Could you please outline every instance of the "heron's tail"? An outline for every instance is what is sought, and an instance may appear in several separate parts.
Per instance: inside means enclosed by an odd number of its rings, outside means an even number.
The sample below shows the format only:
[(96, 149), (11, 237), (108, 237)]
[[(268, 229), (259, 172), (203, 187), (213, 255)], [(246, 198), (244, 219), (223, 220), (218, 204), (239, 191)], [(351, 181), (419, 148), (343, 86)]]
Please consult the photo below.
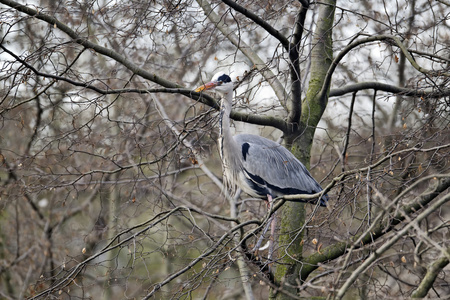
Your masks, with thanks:
[(326, 194), (322, 196), (319, 201), (320, 201), (320, 206), (327, 207), (328, 205), (328, 201), (329, 199), (328, 194)]

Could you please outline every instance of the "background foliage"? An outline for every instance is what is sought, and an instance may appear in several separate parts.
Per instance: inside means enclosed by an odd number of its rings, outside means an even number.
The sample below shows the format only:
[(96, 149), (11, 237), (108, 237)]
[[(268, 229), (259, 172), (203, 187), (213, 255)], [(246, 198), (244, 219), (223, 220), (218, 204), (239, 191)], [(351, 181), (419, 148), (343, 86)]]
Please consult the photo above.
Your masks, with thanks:
[[(0, 297), (8, 299), (31, 298), (144, 298), (247, 299), (312, 297), (439, 297), (448, 295), (449, 231), (449, 152), (450, 70), (449, 3), (445, 1), (338, 1), (202, 1), (67, 1), (45, 0), (22, 3), (0, 0)], [(239, 83), (235, 95), (235, 132), (250, 132), (285, 142), (311, 170), (315, 178), (330, 189), (330, 209), (306, 205), (305, 223), (289, 230), (289, 241), (282, 245), (280, 238), (274, 261), (267, 261), (267, 251), (249, 252), (267, 219), (267, 205), (244, 194), (234, 200), (222, 187), (220, 160), (216, 150), (218, 98), (192, 92), (193, 88), (208, 80), (218, 70), (229, 73)], [(297, 269), (288, 285), (278, 273), (290, 249), (301, 244), (300, 251), (292, 260)], [(315, 104), (321, 111), (317, 125), (312, 122)], [(333, 8), (333, 15), (320, 16), (327, 9)], [(323, 93), (311, 92), (315, 83)]]

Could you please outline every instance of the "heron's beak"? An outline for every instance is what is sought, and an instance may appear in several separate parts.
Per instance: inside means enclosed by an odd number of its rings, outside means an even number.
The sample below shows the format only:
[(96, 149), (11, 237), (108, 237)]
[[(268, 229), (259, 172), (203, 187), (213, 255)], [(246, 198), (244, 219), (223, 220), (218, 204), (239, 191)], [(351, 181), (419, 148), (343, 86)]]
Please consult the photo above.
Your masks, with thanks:
[(201, 86), (196, 89), (195, 88), (195, 92), (200, 92), (206, 90), (212, 89), (216, 87), (218, 84), (215, 82), (209, 82)]

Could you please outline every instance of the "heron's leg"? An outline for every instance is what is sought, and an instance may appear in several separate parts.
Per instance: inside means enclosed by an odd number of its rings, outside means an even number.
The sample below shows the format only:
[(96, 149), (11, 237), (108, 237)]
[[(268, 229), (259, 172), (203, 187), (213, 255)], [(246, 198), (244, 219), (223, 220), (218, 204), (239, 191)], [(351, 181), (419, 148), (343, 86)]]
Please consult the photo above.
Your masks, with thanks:
[[(268, 258), (270, 259), (273, 255), (275, 227), (276, 227), (276, 219), (275, 212), (269, 219), (266, 225), (263, 230), (261, 235), (257, 241), (254, 248), (251, 250), (254, 252), (260, 250), (265, 250), (267, 247), (267, 243), (265, 246), (261, 247), (262, 242), (267, 231), (270, 225), (271, 229), (270, 235), (269, 239), (268, 244), (269, 251)], [(268, 194), (267, 196), (268, 200), (268, 206), (269, 212), (273, 205), (273, 201), (272, 196)]]
[[(271, 260), (273, 255), (274, 249), (275, 227), (276, 229), (276, 212), (274, 212), (271, 217), (268, 223), (270, 224), (271, 228), (271, 230), (269, 240), (268, 260)], [(269, 203), (269, 210), (272, 209), (273, 205), (273, 200), (271, 195), (267, 195)]]
[(267, 232), (270, 225), (271, 224), (274, 217), (274, 215), (272, 215), (268, 221), (268, 222), (265, 226), (263, 230), (252, 251), (253, 252), (260, 250), (265, 250), (267, 247), (267, 243), (265, 246), (261, 247), (262, 242), (266, 233)]

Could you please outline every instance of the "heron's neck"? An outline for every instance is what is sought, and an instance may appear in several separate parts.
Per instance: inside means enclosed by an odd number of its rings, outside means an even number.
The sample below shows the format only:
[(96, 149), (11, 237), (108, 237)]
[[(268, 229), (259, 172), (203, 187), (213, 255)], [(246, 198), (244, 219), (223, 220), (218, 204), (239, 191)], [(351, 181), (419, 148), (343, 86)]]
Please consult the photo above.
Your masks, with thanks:
[(222, 166), (224, 182), (224, 186), (229, 188), (233, 191), (236, 190), (239, 174), (239, 172), (242, 168), (242, 164), (239, 147), (233, 136), (231, 135), (230, 124), (230, 117), (232, 102), (232, 90), (224, 94), (221, 103), (220, 116), (219, 120), (220, 126), (220, 132), (218, 141), (220, 154), (222, 159)]
[(220, 113), (220, 134), (221, 136), (228, 135), (227, 137), (231, 137), (230, 128), (230, 117), (232, 102), (232, 94), (230, 91), (229, 93), (225, 93), (221, 102)]
[(230, 158), (225, 155), (227, 153), (235, 153), (231, 150), (236, 150), (233, 148), (237, 148), (237, 145), (232, 136), (230, 126), (230, 116), (232, 104), (232, 91), (224, 94), (221, 102), (220, 115), (220, 132), (219, 139), (220, 153), (223, 159), (227, 159)]

